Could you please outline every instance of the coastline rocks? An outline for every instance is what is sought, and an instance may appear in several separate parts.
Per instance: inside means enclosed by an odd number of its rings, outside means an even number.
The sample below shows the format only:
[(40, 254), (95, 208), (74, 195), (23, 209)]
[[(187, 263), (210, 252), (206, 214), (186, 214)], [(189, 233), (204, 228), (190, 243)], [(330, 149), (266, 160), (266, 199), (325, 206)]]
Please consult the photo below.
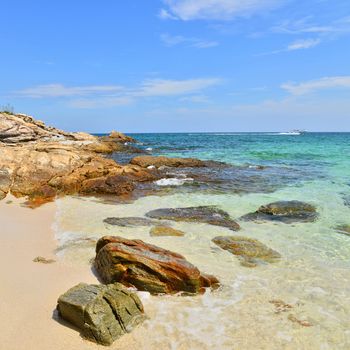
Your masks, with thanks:
[(137, 217), (110, 217), (105, 219), (102, 221), (110, 225), (117, 226), (126, 227), (147, 226), (151, 226), (158, 223), (157, 221), (148, 219), (147, 218)]
[(310, 204), (304, 202), (298, 201), (277, 201), (260, 207), (256, 212), (245, 215), (240, 218), (241, 220), (248, 221), (276, 221), (288, 224), (296, 222), (313, 222), (317, 219), (318, 215), (315, 207)]
[(192, 158), (172, 158), (161, 156), (138, 156), (131, 159), (130, 164), (137, 165), (143, 168), (147, 168), (153, 166), (157, 168), (166, 167), (172, 167), (179, 168), (183, 167), (187, 168), (204, 167), (208, 167), (225, 166), (225, 163), (218, 162), (214, 161), (203, 161), (198, 159)]
[(268, 263), (272, 263), (278, 261), (281, 257), (279, 253), (269, 248), (265, 245), (257, 240), (245, 237), (237, 236), (217, 236), (212, 241), (221, 248), (230, 252), (238, 257), (240, 261), (242, 266), (249, 267), (255, 267), (260, 264)]
[(59, 143), (38, 142), (34, 144), (12, 147), (0, 145), (0, 169), (2, 169), (0, 176), (0, 193), (2, 194), (10, 192), (18, 197), (27, 196), (34, 198), (52, 198), (57, 194), (109, 194), (120, 195), (127, 194), (133, 191), (135, 182), (142, 182), (153, 181), (158, 178), (149, 170), (134, 166), (120, 166), (112, 160), (101, 157), (93, 153), (79, 149), (72, 145)]
[(150, 230), (150, 234), (152, 237), (171, 236), (175, 236), (179, 237), (184, 236), (184, 232), (170, 227), (164, 226), (155, 226)]
[(23, 143), (31, 141), (56, 139), (55, 140), (68, 138), (74, 140), (74, 136), (71, 134), (55, 128), (46, 126), (43, 122), (35, 120), (33, 117), (21, 114), (0, 113), (0, 142), (11, 144), (18, 143)]
[(130, 240), (120, 237), (106, 236), (97, 241), (96, 250), (95, 267), (102, 280), (106, 283), (119, 282), (127, 286), (133, 286), (139, 290), (143, 291), (147, 291), (153, 294), (172, 294), (180, 292), (195, 294), (204, 292), (204, 287), (215, 287), (219, 285), (219, 281), (213, 276), (202, 274), (195, 266), (190, 263), (181, 255), (144, 242), (140, 240)]
[(117, 283), (108, 285), (90, 285), (81, 283), (70, 289), (64, 294), (59, 297), (57, 308), (59, 315), (64, 319), (79, 329), (83, 337), (102, 345), (110, 345), (117, 339), (134, 328), (145, 320), (145, 317), (142, 303), (136, 294), (129, 291), (121, 285)]
[(230, 217), (228, 213), (214, 206), (200, 206), (198, 207), (174, 208), (167, 208), (157, 209), (146, 213), (146, 216), (151, 218), (163, 220), (183, 221), (188, 222), (197, 222), (210, 224), (212, 225), (224, 227), (234, 231), (240, 230), (239, 224), (232, 219)]

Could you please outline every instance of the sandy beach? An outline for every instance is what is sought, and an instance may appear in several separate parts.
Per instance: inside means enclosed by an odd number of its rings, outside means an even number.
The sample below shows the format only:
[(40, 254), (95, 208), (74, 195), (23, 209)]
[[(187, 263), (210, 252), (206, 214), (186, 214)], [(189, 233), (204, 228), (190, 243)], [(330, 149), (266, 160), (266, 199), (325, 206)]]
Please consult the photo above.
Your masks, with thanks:
[[(0, 265), (2, 280), (0, 288), (1, 299), (0, 304), (0, 326), (2, 330), (0, 336), (1, 349), (7, 350), (42, 349), (67, 350), (80, 348), (89, 349), (104, 348), (82, 339), (77, 331), (58, 323), (54, 317), (54, 312), (58, 296), (79, 282), (96, 283), (96, 278), (87, 267), (78, 267), (60, 262), (54, 254), (55, 244), (54, 234), (52, 228), (56, 207), (55, 203), (50, 203), (34, 210), (21, 206), (22, 200), (18, 200), (9, 196), (6, 201), (0, 201), (0, 216), (2, 224), (1, 233), (1, 246)], [(36, 263), (32, 260), (38, 256), (42, 256), (49, 259), (56, 259), (56, 263), (48, 264)], [(124, 346), (128, 339), (128, 335), (113, 345), (113, 349), (118, 349)]]

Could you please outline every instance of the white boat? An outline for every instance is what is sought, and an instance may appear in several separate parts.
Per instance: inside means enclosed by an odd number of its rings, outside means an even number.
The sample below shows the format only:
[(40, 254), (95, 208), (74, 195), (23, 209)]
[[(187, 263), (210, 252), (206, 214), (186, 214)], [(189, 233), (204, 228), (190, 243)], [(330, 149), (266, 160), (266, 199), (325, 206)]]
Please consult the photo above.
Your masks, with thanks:
[(281, 135), (285, 135), (296, 136), (304, 134), (307, 131), (303, 130), (293, 130), (288, 132), (284, 132), (278, 133)]

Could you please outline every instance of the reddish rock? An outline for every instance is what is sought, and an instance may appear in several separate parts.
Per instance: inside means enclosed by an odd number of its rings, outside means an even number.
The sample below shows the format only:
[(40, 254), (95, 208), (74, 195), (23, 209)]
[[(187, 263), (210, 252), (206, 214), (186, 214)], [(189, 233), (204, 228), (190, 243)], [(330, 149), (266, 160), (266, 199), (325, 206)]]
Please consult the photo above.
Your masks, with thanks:
[(101, 278), (106, 283), (119, 282), (127, 286), (133, 286), (142, 291), (148, 291), (153, 294), (161, 294), (165, 293), (170, 294), (180, 292), (184, 292), (196, 294), (204, 292), (204, 287), (218, 287), (219, 281), (213, 276), (203, 274), (194, 266), (190, 263), (181, 255), (144, 242), (140, 240), (130, 240), (120, 237), (110, 236), (106, 236), (97, 241), (96, 252), (95, 267)]

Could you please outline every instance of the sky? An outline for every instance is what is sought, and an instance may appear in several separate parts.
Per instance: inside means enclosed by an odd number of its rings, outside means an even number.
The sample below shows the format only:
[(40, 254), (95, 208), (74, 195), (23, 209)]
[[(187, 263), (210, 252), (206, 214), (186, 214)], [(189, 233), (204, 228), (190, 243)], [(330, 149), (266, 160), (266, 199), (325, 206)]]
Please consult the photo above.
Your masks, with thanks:
[(126, 132), (194, 132), (285, 131), (293, 129), (305, 129), (311, 131), (350, 131), (350, 0), (127, 0), (69, 0), (52, 1), (42, 0), (0, 0), (1, 15), (0, 44), (0, 106), (11, 105), (15, 112), (29, 114), (47, 123), (70, 131), (107, 132), (114, 129)]

